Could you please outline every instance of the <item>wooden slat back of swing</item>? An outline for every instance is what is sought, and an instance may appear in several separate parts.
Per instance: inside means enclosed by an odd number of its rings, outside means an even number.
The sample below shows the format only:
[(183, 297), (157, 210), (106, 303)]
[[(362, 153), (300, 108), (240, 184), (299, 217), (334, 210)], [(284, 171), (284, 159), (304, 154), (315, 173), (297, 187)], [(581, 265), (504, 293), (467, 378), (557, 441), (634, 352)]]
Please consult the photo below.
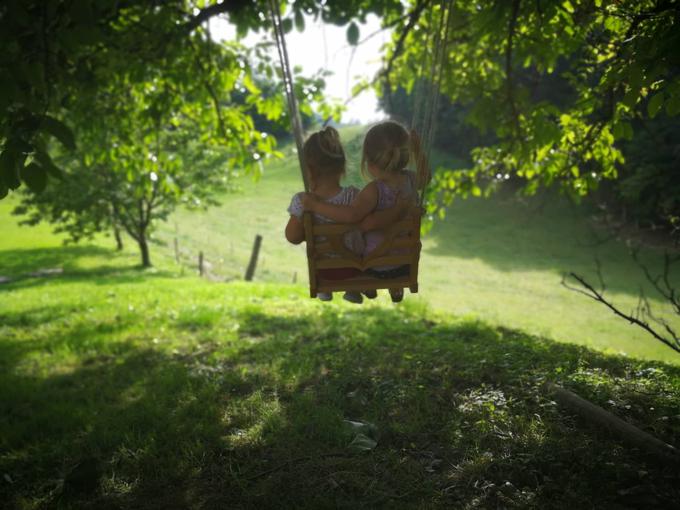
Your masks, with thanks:
[[(421, 246), (420, 239), (420, 210), (415, 208), (406, 217), (383, 230), (384, 236), (383, 240), (369, 256), (365, 257), (354, 253), (345, 246), (344, 241), (345, 234), (357, 228), (353, 225), (339, 224), (314, 224), (311, 213), (304, 213), (304, 222), (311, 296), (315, 297), (318, 292), (351, 291), (362, 291), (395, 288), (409, 288), (413, 293), (418, 291), (418, 265)], [(390, 279), (381, 279), (367, 275), (363, 275), (343, 280), (329, 280), (318, 277), (319, 269), (352, 268), (364, 271), (372, 267), (410, 265), (410, 270), (407, 276)], [(392, 253), (396, 249), (405, 253)], [(318, 238), (323, 239), (317, 243)]]

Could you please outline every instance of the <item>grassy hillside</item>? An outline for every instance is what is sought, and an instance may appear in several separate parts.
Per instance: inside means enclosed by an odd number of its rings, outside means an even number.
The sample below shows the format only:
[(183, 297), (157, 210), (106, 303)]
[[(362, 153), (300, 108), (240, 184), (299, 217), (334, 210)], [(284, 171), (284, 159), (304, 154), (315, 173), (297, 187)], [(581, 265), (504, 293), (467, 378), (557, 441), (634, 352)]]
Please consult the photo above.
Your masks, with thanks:
[[(668, 508), (680, 498), (678, 471), (558, 407), (541, 387), (546, 380), (558, 382), (668, 442), (680, 445), (680, 368), (601, 354), (579, 346), (554, 342), (470, 318), (455, 317), (427, 309), (424, 300), (408, 300), (397, 308), (383, 301), (358, 307), (338, 301), (328, 304), (307, 299), (303, 285), (231, 282), (217, 284), (186, 274), (157, 254), (158, 268), (137, 270), (134, 249), (118, 255), (107, 247), (108, 240), (66, 250), (46, 230), (18, 228), (7, 218), (7, 203), (0, 203), (3, 225), (0, 260), (3, 273), (24, 276), (0, 287), (0, 501), (5, 508), (310, 508)], [(46, 277), (26, 276), (34, 270), (61, 265), (65, 273)]]
[[(481, 319), (495, 325), (516, 328), (557, 340), (589, 346), (608, 352), (676, 362), (680, 360), (677, 354), (615, 316), (602, 306), (562, 287), (560, 283), (563, 271), (576, 271), (595, 280), (596, 256), (601, 261), (609, 296), (626, 311), (635, 309), (641, 286), (655, 310), (680, 328), (680, 322), (656, 296), (631, 258), (624, 242), (614, 239), (593, 248), (593, 228), (585, 210), (571, 206), (564, 198), (548, 196), (522, 202), (509, 195), (488, 200), (478, 199), (460, 200), (454, 203), (444, 221), (437, 222), (431, 233), (423, 239), (420, 294), (406, 299), (421, 301), (438, 310), (455, 315)], [(240, 193), (223, 197), (221, 206), (204, 212), (178, 211), (156, 236), (166, 247), (157, 247), (153, 254), (157, 260), (173, 256), (173, 239), (177, 235), (185, 263), (195, 268), (199, 250), (204, 251), (212, 272), (222, 278), (242, 278), (250, 255), (255, 234), (263, 235), (262, 253), (256, 279), (263, 282), (291, 283), (295, 279), (301, 289), (308, 283), (304, 247), (289, 245), (282, 235), (288, 217), (286, 209), (293, 194), (303, 189), (296, 157), (290, 153), (286, 159), (266, 165), (263, 179), (256, 183), (244, 176)], [(361, 127), (354, 127), (341, 133), (351, 159), (347, 181), (362, 186), (358, 171)], [(649, 250), (645, 256), (652, 270), (661, 271), (661, 251)], [(680, 273), (675, 278), (680, 288)], [(607, 232), (596, 232), (603, 238)]]

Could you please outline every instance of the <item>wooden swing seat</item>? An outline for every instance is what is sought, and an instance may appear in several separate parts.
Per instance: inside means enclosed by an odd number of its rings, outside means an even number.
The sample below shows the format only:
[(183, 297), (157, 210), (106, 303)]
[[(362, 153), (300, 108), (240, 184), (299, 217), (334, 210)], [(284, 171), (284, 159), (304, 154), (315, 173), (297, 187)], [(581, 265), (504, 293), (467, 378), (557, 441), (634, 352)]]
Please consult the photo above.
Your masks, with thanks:
[[(305, 213), (303, 219), (306, 243), (311, 297), (316, 297), (318, 293), (326, 293), (340, 291), (367, 291), (383, 289), (402, 289), (407, 288), (413, 293), (418, 292), (418, 267), (421, 248), (420, 235), (420, 222), (421, 212), (420, 208), (413, 208), (404, 218), (383, 230), (384, 238), (377, 248), (367, 257), (355, 254), (344, 245), (344, 234), (357, 229), (356, 225), (340, 224), (314, 224), (311, 213)], [(366, 274), (342, 280), (334, 280), (321, 277), (318, 270), (326, 269), (353, 268), (363, 272), (371, 268), (386, 266), (409, 266), (409, 274), (394, 278), (379, 278)]]

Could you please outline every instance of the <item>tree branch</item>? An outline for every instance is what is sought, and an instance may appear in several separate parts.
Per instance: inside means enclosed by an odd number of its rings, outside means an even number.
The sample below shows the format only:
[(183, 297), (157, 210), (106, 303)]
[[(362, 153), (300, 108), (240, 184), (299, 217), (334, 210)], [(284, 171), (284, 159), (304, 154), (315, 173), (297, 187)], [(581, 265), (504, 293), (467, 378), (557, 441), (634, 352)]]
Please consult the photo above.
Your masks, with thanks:
[(401, 33), (394, 50), (384, 69), (379, 74), (379, 76), (383, 77), (389, 90), (392, 88), (389, 80), (389, 76), (396, 60), (401, 54), (403, 50), (405, 39), (418, 22), (422, 13), (430, 0), (423, 0), (416, 4), (414, 8), (408, 16), (408, 22)]
[[(639, 258), (639, 248), (631, 250), (631, 255), (636, 263), (643, 271), (648, 281), (652, 284), (659, 294), (671, 303), (675, 313), (680, 314), (680, 300), (676, 294), (675, 290), (670, 283), (669, 275), (671, 266), (680, 260), (680, 256), (671, 257), (666, 251), (664, 258), (664, 269), (663, 274), (658, 275), (655, 279), (651, 274), (648, 268)], [(658, 282), (663, 281), (663, 286)]]
[(128, 222), (125, 213), (121, 212), (116, 201), (114, 199), (111, 204), (113, 208), (114, 216), (124, 229), (135, 241), (139, 242), (139, 237), (137, 233)]
[[(562, 284), (565, 288), (585, 295), (592, 299), (605, 305), (618, 316), (626, 320), (631, 324), (634, 324), (646, 331), (655, 338), (680, 354), (680, 342), (677, 335), (668, 325), (661, 321), (665, 328), (673, 338), (673, 341), (669, 340), (661, 335), (646, 322), (632, 315), (625, 314), (609, 301), (604, 298), (603, 294), (594, 288), (581, 276), (571, 271), (568, 275), (563, 275)], [(567, 283), (567, 276), (574, 278), (585, 290), (572, 286)], [(648, 315), (653, 319), (655, 318), (647, 310)]]
[(246, 7), (250, 2), (247, 0), (225, 0), (221, 2), (202, 9), (183, 26), (183, 30), (189, 33), (206, 21), (215, 16), (226, 13), (234, 13)]
[(513, 0), (511, 15), (508, 29), (508, 33), (506, 47), (506, 79), (508, 99), (511, 110), (512, 120), (515, 132), (515, 136), (519, 139), (520, 143), (523, 144), (521, 133), (521, 127), (519, 123), (519, 115), (514, 94), (514, 78), (512, 68), (513, 41), (521, 0)]

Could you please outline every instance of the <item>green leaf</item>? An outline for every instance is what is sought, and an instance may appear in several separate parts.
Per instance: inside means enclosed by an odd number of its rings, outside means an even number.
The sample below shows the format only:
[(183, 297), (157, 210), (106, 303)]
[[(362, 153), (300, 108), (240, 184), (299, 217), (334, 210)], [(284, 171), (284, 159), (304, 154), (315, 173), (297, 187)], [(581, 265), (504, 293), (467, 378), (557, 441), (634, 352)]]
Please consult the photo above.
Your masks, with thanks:
[(620, 120), (613, 125), (612, 129), (612, 133), (615, 139), (632, 139), (633, 131), (632, 126), (627, 122)]
[(353, 21), (348, 27), (346, 35), (348, 43), (353, 46), (357, 45), (359, 38), (359, 29), (358, 25)]
[(374, 440), (362, 433), (361, 433), (356, 435), (356, 436), (350, 444), (348, 448), (360, 451), (370, 451), (374, 449), (377, 445), (377, 441)]
[(363, 80), (354, 85), (351, 90), (351, 94), (352, 96), (356, 96), (358, 95), (365, 90), (370, 86), (368, 82)]
[(77, 24), (90, 25), (93, 23), (93, 19), (92, 4), (91, 0), (73, 0), (70, 10), (69, 14), (72, 20)]
[(303, 32), (305, 28), (305, 24), (304, 17), (301, 10), (299, 10), (295, 12), (295, 25), (296, 29), (300, 32)]
[(41, 165), (47, 172), (47, 173), (53, 177), (63, 180), (64, 176), (63, 171), (55, 165), (50, 157), (46, 152), (40, 151), (36, 151), (35, 157)]
[(630, 123), (626, 122), (627, 123), (623, 123), (623, 127), (624, 133), (623, 135), (625, 139), (630, 140), (634, 139), (633, 138), (633, 129)]
[(293, 28), (293, 22), (291, 19), (287, 18), (282, 21), (282, 27), (285, 33), (287, 34), (291, 32)]
[(653, 96), (649, 101), (647, 107), (648, 114), (650, 118), (654, 118), (661, 108), (663, 104), (664, 96), (662, 91)]
[(635, 89), (631, 88), (624, 96), (621, 102), (626, 106), (631, 109), (635, 106), (638, 100), (639, 96), (639, 89)]
[(20, 185), (17, 169), (18, 163), (17, 153), (10, 149), (5, 149), (0, 156), (0, 179), (9, 189), (16, 190)]
[(7, 196), (9, 192), (9, 188), (3, 183), (5, 182), (0, 181), (0, 200), (5, 198)]
[(680, 113), (680, 94), (675, 94), (668, 99), (665, 104), (666, 114), (669, 116), (674, 116)]
[(36, 162), (33, 162), (22, 168), (20, 175), (21, 179), (25, 182), (32, 191), (39, 193), (43, 191), (47, 184), (47, 171)]
[(629, 76), (629, 80), (628, 84), (632, 90), (639, 91), (642, 86), (644, 79), (644, 75), (643, 70), (640, 65), (636, 64), (631, 65), (628, 71)]
[(69, 150), (75, 150), (75, 141), (74, 136), (70, 128), (60, 121), (50, 116), (46, 115), (41, 119), (40, 129), (56, 138)]

